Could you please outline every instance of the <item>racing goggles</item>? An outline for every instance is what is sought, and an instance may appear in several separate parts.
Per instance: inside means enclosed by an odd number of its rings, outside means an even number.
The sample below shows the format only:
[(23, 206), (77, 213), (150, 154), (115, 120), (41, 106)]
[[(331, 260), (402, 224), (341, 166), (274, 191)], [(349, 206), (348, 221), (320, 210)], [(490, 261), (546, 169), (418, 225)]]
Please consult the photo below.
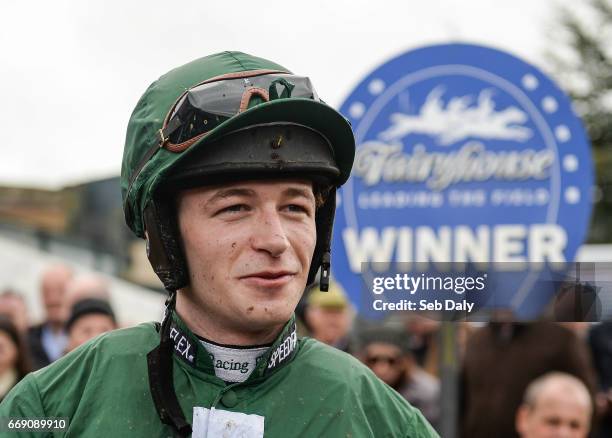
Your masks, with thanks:
[(278, 99), (293, 98), (305, 98), (320, 101), (308, 77), (298, 76), (284, 72), (269, 70), (252, 71), (228, 74), (210, 79), (194, 86), (185, 92), (176, 102), (166, 117), (163, 128), (159, 130), (158, 134), (160, 145), (173, 152), (182, 152), (209, 132), (225, 121), (249, 108), (249, 104), (253, 98), (266, 102)]

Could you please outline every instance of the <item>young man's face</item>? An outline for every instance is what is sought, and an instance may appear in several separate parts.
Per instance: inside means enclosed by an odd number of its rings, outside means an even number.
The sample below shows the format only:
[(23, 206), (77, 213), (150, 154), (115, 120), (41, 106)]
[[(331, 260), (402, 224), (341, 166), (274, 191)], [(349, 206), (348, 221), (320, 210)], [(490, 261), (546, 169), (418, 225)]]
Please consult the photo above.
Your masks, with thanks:
[(199, 312), (219, 329), (251, 332), (279, 327), (289, 319), (303, 293), (316, 242), (315, 199), (310, 181), (288, 179), (278, 180), (240, 182), (185, 191), (180, 194), (178, 204), (179, 227), (190, 273), (190, 285), (186, 290)]

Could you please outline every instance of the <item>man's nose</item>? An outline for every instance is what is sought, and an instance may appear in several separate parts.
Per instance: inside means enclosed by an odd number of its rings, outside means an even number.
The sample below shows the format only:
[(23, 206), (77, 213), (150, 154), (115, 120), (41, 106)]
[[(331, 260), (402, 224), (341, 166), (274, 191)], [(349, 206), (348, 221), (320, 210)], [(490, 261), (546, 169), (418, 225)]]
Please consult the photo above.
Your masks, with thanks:
[(255, 250), (268, 252), (273, 257), (279, 257), (289, 246), (289, 242), (281, 219), (278, 212), (276, 210), (272, 211), (263, 211), (260, 222), (254, 231), (252, 241), (252, 245)]
[(373, 365), (372, 370), (375, 374), (379, 376), (383, 376), (387, 374), (390, 370), (390, 366), (384, 361), (380, 361)]
[(566, 438), (579, 437), (580, 435), (574, 433), (569, 425), (565, 425), (563, 424), (556, 428), (554, 435), (555, 438)]

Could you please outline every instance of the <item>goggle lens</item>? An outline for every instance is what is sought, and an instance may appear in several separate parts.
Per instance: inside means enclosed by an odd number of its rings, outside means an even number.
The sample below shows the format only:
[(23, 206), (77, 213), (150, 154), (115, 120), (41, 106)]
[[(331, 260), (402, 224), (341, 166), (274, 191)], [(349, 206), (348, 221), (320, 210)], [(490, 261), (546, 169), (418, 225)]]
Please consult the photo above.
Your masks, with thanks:
[(183, 143), (195, 138), (213, 129), (225, 121), (248, 108), (251, 101), (256, 99), (262, 102), (286, 98), (306, 98), (318, 101), (319, 99), (308, 77), (297, 76), (289, 74), (265, 74), (258, 76), (219, 80), (198, 85), (190, 89), (179, 99), (169, 117), (165, 129), (165, 136), (175, 145)]

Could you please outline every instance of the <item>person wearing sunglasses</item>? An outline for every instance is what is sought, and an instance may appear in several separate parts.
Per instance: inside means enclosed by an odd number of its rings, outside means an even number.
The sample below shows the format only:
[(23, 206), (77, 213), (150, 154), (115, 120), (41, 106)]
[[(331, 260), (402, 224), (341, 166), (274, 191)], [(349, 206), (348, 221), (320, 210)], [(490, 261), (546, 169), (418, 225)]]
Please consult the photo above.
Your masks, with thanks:
[(294, 310), (307, 284), (313, 283), (319, 270), (321, 290), (329, 287), (331, 238), (337, 188), (349, 178), (355, 151), (354, 135), (346, 118), (320, 100), (307, 77), (298, 76), (276, 63), (238, 52), (223, 52), (193, 61), (167, 73), (150, 86), (136, 106), (128, 125), (121, 177), (126, 222), (135, 234), (146, 239), (149, 261), (168, 292), (166, 314), (161, 324), (151, 323), (108, 333), (82, 346), (42, 372), (27, 377), (0, 408), (0, 416), (48, 416), (69, 418), (68, 436), (314, 437), (375, 436), (432, 437), (437, 435), (421, 414), (350, 356), (314, 340), (297, 338)]
[(408, 346), (407, 333), (403, 330), (390, 327), (380, 326), (362, 330), (357, 341), (359, 346), (357, 355), (380, 379), (403, 396), (406, 400), (419, 409), (431, 424), (436, 428), (440, 419), (440, 383), (437, 379), (419, 367)]

